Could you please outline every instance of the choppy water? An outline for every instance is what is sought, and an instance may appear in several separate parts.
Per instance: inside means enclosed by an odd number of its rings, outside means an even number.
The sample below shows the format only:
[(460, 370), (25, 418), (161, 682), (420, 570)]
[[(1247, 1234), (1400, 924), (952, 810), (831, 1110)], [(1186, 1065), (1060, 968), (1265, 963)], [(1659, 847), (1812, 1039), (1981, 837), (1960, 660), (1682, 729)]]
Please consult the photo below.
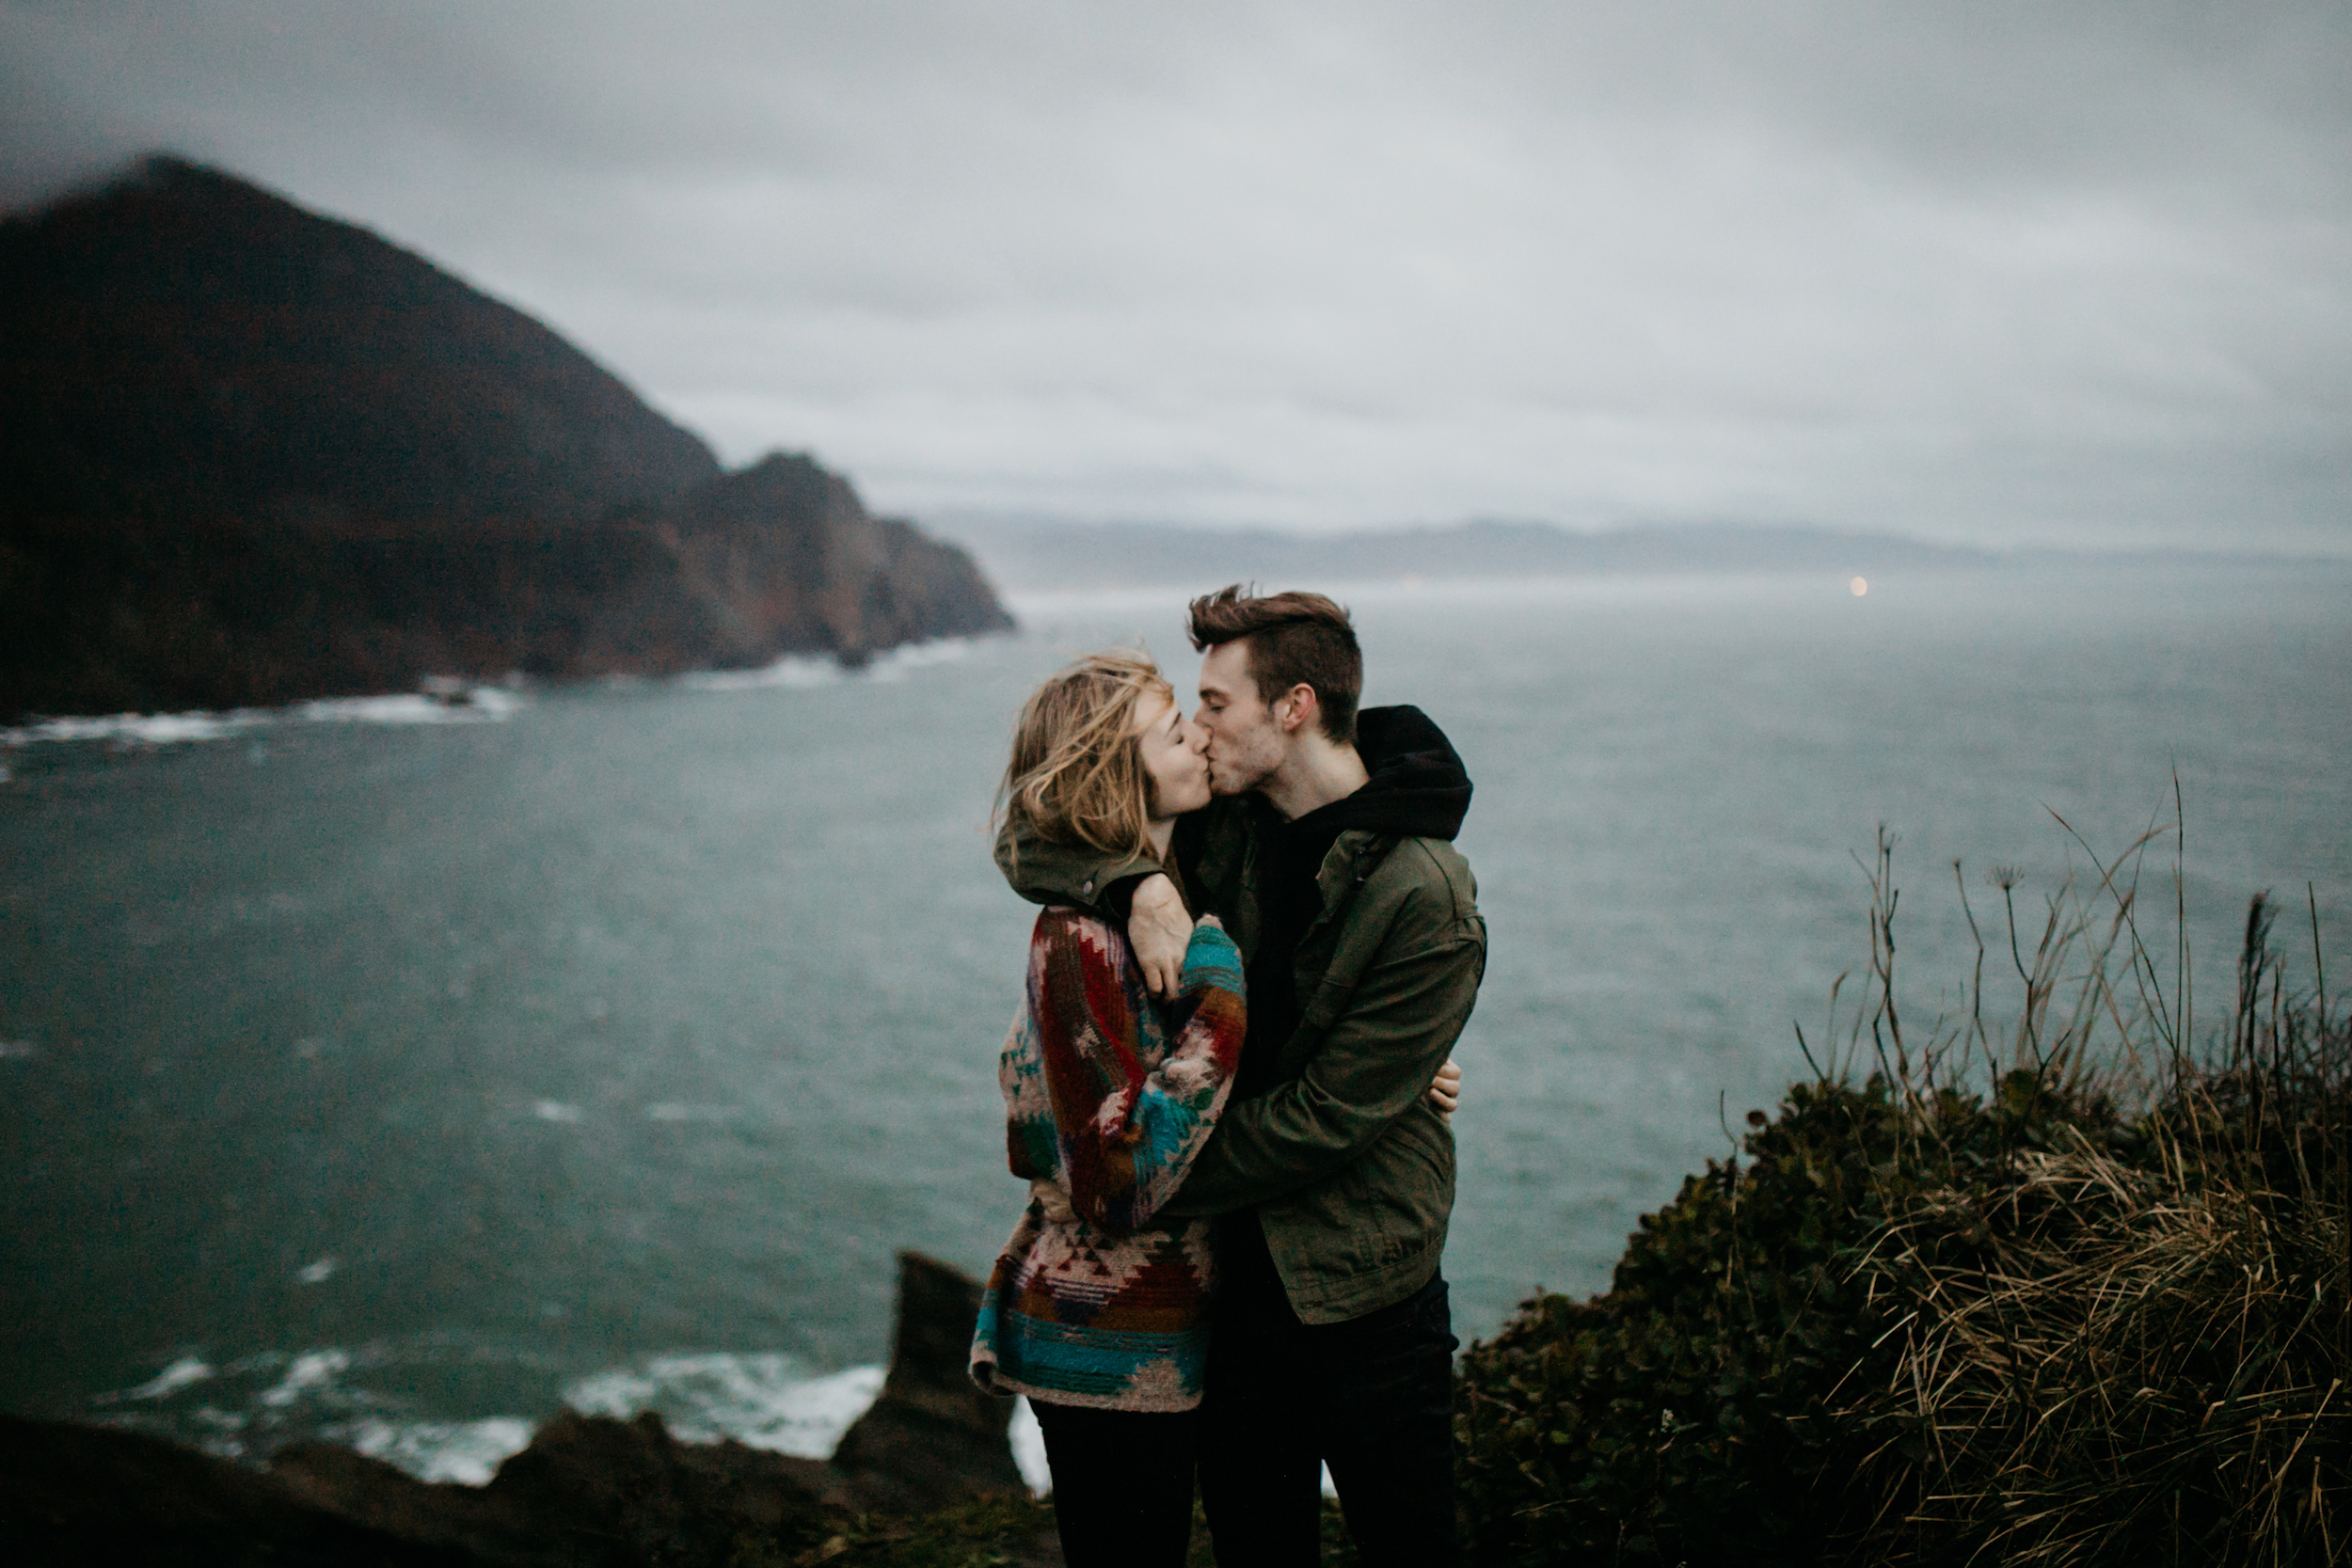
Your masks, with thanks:
[[(479, 1477), (551, 1409), (661, 1407), (680, 1428), (819, 1453), (870, 1393), (887, 1343), (894, 1250), (914, 1246), (982, 1272), (1022, 1196), (1004, 1174), (993, 1055), (1016, 995), (1027, 916), (989, 865), (983, 822), (1013, 708), (1067, 653), (1140, 633), (1188, 685), (1176, 594), (1031, 600), (1018, 638), (914, 651), (853, 678), (807, 662), (757, 675), (482, 698), (458, 708), (410, 699), (13, 734), (0, 747), (0, 1408), (138, 1421), (237, 1452), (326, 1430), (431, 1476)], [(2314, 885), (2334, 973), (2352, 974), (2352, 577), (2179, 574), (2111, 578), (1950, 574), (1872, 584), (1760, 578), (1364, 589), (1352, 594), (1370, 656), (1369, 701), (1418, 701), (1451, 732), (1479, 787), (1462, 845), (1480, 877), (1493, 948), (1481, 1006), (1458, 1053), (1470, 1072), (1451, 1275), (1465, 1334), (1487, 1334), (1532, 1288), (1597, 1290), (1632, 1223), (1803, 1069), (1788, 1024), (1820, 1018), (1833, 978), (1863, 958), (1867, 890), (1854, 861), (1883, 819), (1901, 835), (1903, 958), (1915, 1008), (1931, 1013), (1967, 964), (1949, 862), (2020, 867), (2032, 910), (2071, 863), (2053, 809), (2109, 852), (2170, 815), (2174, 768), (2188, 804), (2187, 897), (2205, 995), (2219, 997), (2247, 894)]]

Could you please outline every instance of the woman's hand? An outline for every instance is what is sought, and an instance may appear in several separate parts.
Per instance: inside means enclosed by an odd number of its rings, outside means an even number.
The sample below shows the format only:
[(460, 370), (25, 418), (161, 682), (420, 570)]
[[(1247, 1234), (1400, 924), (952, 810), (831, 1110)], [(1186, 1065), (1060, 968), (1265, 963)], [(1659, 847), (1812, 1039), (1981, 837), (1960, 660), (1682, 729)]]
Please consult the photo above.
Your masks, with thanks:
[(1128, 940), (1152, 996), (1163, 1002), (1174, 1000), (1180, 989), (1184, 958), (1194, 926), (1170, 879), (1155, 873), (1136, 885), (1130, 908)]
[(1449, 1117), (1458, 1106), (1462, 1074), (1458, 1064), (1449, 1057), (1440, 1068), (1426, 1092), (1429, 1101), (1441, 1117)]

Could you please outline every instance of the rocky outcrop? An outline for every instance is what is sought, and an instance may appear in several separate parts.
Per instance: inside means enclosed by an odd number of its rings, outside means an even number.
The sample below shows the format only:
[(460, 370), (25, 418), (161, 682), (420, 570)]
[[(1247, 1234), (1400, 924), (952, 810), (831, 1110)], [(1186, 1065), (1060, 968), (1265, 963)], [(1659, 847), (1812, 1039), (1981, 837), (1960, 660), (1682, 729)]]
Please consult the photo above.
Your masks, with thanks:
[(160, 157), (114, 185), (0, 224), (0, 723), (24, 714), (266, 705), (309, 696), (412, 689), (426, 675), (574, 677), (760, 664), (786, 653), (834, 653), (852, 661), (906, 641), (1005, 629), (1011, 622), (964, 552), (866, 512), (849, 484), (805, 457), (777, 456), (727, 475), (704, 446), (545, 326), (363, 230), (320, 216), (219, 172)]
[(569, 656), (575, 673), (764, 664), (786, 653), (830, 652), (854, 663), (904, 641), (1010, 629), (1011, 624), (968, 554), (925, 536), (907, 522), (870, 516), (849, 483), (805, 456), (778, 453), (664, 502), (615, 519), (616, 529), (650, 534), (663, 552), (628, 597), (616, 596)]
[(1021, 1490), (1006, 1433), (1011, 1403), (978, 1392), (963, 1373), (979, 1287), (944, 1264), (903, 1254), (898, 1325), (885, 1391), (826, 1464), (725, 1443), (680, 1443), (652, 1413), (627, 1421), (566, 1413), (550, 1421), (484, 1486), (424, 1483), (384, 1463), (329, 1444), (294, 1444), (258, 1471), (134, 1432), (0, 1418), (0, 1535), (13, 1562), (41, 1565), (120, 1560), (163, 1565), (269, 1562), (298, 1568), (652, 1568), (653, 1564), (819, 1561), (850, 1520), (923, 1513), (980, 1493)]
[(0, 1417), (0, 1533), (12, 1561), (38, 1565), (127, 1561), (159, 1565), (270, 1562), (310, 1564), (348, 1563), (355, 1568), (456, 1568), (472, 1560), (467, 1555), (373, 1528), (311, 1497), (288, 1478), (246, 1469), (189, 1449), (135, 1433)]
[(914, 1253), (900, 1254), (899, 1311), (889, 1373), (875, 1404), (844, 1434), (832, 1463), (867, 1494), (904, 1513), (934, 1509), (964, 1492), (1018, 1489), (1023, 1483), (1007, 1438), (1012, 1402), (982, 1391), (969, 1376), (969, 1359), (981, 1287), (946, 1265)]

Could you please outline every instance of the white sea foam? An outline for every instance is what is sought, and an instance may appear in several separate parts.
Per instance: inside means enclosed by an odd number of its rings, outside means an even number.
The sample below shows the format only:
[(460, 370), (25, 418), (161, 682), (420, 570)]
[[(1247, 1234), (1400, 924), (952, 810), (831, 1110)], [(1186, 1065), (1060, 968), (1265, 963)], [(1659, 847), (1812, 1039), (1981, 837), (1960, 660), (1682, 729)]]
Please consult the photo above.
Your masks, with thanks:
[(1051, 1490), (1051, 1474), (1041, 1427), (1025, 1397), (1017, 1397), (1009, 1433), (1015, 1462), (1025, 1481), (1036, 1496), (1042, 1497)]
[(294, 1357), (279, 1383), (261, 1395), (261, 1402), (266, 1407), (282, 1408), (293, 1404), (306, 1394), (315, 1394), (329, 1389), (350, 1366), (350, 1354), (341, 1349), (330, 1348), (304, 1353)]
[(758, 669), (694, 672), (676, 677), (675, 684), (687, 689), (704, 691), (735, 691), (771, 688), (811, 688), (834, 684), (844, 678), (839, 663), (828, 656), (788, 655)]
[(224, 738), (272, 722), (272, 715), (255, 710), (238, 710), (223, 713), (199, 710), (169, 714), (139, 714), (53, 719), (22, 728), (0, 730), (0, 745), (18, 746), (38, 742), (117, 740), (159, 745)]
[(902, 680), (910, 671), (934, 665), (962, 661), (971, 656), (974, 645), (969, 638), (946, 638), (926, 641), (900, 645), (877, 656), (867, 668), (868, 679), (887, 682)]
[(36, 1043), (30, 1040), (0, 1040), (0, 1060), (12, 1059), (29, 1059), (39, 1054), (39, 1049)]
[(579, 1123), (582, 1118), (582, 1110), (575, 1104), (549, 1100), (540, 1100), (533, 1106), (533, 1113), (538, 1118), (554, 1123), (566, 1124)]
[(18, 728), (0, 730), (0, 746), (14, 747), (39, 742), (111, 741), (162, 745), (223, 739), (274, 724), (285, 718), (314, 721), (403, 724), (470, 723), (506, 721), (524, 705), (524, 699), (507, 689), (493, 686), (459, 687), (452, 685), (425, 692), (318, 700), (294, 705), (281, 713), (257, 709), (57, 718)]
[(342, 1430), (336, 1434), (363, 1455), (383, 1460), (423, 1481), (483, 1485), (492, 1479), (500, 1464), (529, 1445), (532, 1432), (531, 1423), (519, 1418), (504, 1417), (464, 1422), (369, 1420)]
[(296, 1280), (303, 1285), (314, 1285), (323, 1283), (333, 1275), (339, 1265), (339, 1260), (331, 1256), (320, 1259), (299, 1269), (295, 1275)]
[(525, 705), (522, 697), (500, 687), (482, 686), (463, 689), (458, 692), (425, 692), (317, 700), (297, 705), (290, 710), (292, 717), (309, 721), (390, 724), (455, 724), (507, 721)]
[(814, 1458), (828, 1457), (846, 1431), (878, 1396), (885, 1374), (882, 1367), (866, 1366), (815, 1378), (794, 1356), (779, 1354), (696, 1354), (658, 1356), (583, 1378), (565, 1390), (564, 1402), (582, 1413), (625, 1417), (647, 1410), (658, 1412), (676, 1436), (700, 1442), (731, 1437), (751, 1447)]
[(97, 1403), (163, 1401), (184, 1387), (212, 1379), (216, 1373), (211, 1365), (197, 1357), (183, 1357), (173, 1362), (148, 1382), (132, 1388), (98, 1396)]
[[(380, 1459), (426, 1482), (487, 1483), (502, 1462), (529, 1445), (534, 1423), (517, 1415), (459, 1420), (411, 1418), (383, 1398), (342, 1382), (355, 1365), (373, 1365), (381, 1352), (328, 1346), (297, 1353), (264, 1352), (218, 1368), (192, 1355), (175, 1361), (144, 1385), (99, 1397), (96, 1402), (167, 1405), (189, 1387), (207, 1384), (205, 1403), (162, 1415), (178, 1437), (230, 1458), (285, 1441), (290, 1433), (308, 1432)], [(816, 1459), (826, 1458), (881, 1392), (885, 1369), (867, 1365), (818, 1376), (791, 1354), (698, 1353), (651, 1356), (579, 1379), (564, 1390), (563, 1402), (580, 1413), (624, 1418), (653, 1410), (682, 1441), (707, 1442), (731, 1438), (751, 1447)], [(1041, 1432), (1025, 1402), (1016, 1402), (1009, 1437), (1024, 1480), (1042, 1496), (1050, 1481)], [(220, 1395), (245, 1379), (247, 1389), (276, 1376), (249, 1403)]]

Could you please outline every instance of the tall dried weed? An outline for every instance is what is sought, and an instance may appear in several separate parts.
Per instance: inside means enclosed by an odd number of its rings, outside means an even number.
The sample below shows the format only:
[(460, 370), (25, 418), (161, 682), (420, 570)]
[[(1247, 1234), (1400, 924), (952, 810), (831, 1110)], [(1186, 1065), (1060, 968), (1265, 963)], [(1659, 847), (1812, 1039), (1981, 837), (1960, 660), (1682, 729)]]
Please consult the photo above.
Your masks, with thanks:
[[(2177, 859), (2166, 950), (2142, 936), (2141, 861), (2162, 828), (2020, 912), (2015, 872), (1992, 874), (2000, 907), (1988, 942), (1963, 877), (1959, 891), (1978, 951), (1958, 1011), (1919, 1025), (1898, 1006), (1894, 842), (1883, 832), (1871, 864), (1870, 961), (1859, 1003), (1819, 1041), (1797, 1035), (1814, 1075), (1744, 1138), (1742, 1161), (1713, 1162), (1633, 1237), (1608, 1293), (1585, 1302), (1542, 1296), (1463, 1361), (1459, 1402), (1465, 1494), (1483, 1560), (1989, 1563), (2327, 1563), (2346, 1557), (2352, 1513), (2352, 1026), (2327, 995), (2312, 907), (2313, 988), (2293, 992), (2273, 942), (2274, 905), (2252, 900), (2227, 1027), (2197, 1030)], [(1985, 1018), (1986, 972), (2007, 963), (2021, 1001), (1998, 1026)]]

